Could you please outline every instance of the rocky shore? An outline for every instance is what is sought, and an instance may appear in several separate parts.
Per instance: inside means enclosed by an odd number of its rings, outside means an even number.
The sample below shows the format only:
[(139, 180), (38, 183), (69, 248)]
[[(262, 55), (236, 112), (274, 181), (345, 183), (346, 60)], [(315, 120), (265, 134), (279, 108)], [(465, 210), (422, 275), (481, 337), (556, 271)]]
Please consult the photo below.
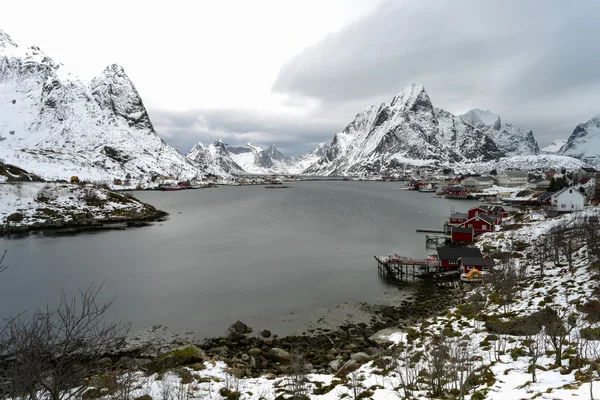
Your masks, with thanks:
[[(321, 328), (309, 329), (300, 335), (279, 337), (268, 330), (257, 332), (239, 320), (233, 324), (228, 335), (209, 339), (201, 343), (188, 342), (184, 340), (176, 340), (169, 344), (146, 343), (128, 351), (112, 357), (112, 364), (106, 363), (114, 367), (140, 369), (156, 372), (206, 361), (223, 361), (228, 365), (232, 373), (240, 377), (278, 376), (288, 374), (295, 357), (301, 356), (304, 370), (308, 373), (336, 373), (340, 368), (349, 369), (380, 356), (388, 350), (391, 344), (388, 337), (395, 333), (410, 335), (410, 326), (422, 319), (437, 315), (456, 302), (460, 296), (460, 290), (433, 289), (430, 282), (415, 283), (417, 289), (413, 297), (405, 301), (399, 306), (387, 306), (371, 305), (372, 315), (370, 322), (350, 323), (342, 325), (339, 329)], [(181, 353), (186, 356), (177, 357)]]

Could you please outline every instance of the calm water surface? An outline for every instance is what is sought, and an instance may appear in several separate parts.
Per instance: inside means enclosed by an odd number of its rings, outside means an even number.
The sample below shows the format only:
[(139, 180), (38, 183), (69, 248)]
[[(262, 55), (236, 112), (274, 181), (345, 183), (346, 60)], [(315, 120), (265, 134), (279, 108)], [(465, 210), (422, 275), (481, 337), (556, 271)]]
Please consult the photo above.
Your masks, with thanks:
[(56, 303), (63, 289), (69, 294), (94, 282), (106, 281), (102, 296), (106, 299), (117, 295), (111, 314), (131, 322), (138, 328), (160, 324), (181, 332), (192, 331), (204, 336), (220, 335), (238, 318), (257, 330), (267, 328), (282, 334), (296, 332), (319, 310), (348, 302), (385, 302), (384, 293), (394, 297), (399, 289), (389, 287), (379, 279), (373, 255), (395, 252), (417, 257), (425, 254), (424, 235), (415, 233), (416, 228), (440, 229), (452, 208), (467, 210), (467, 201), (439, 199), (432, 194), (400, 190), (400, 183), (327, 181), (323, 182), (294, 182), (291, 189), (268, 190), (261, 187), (230, 187), (174, 192), (135, 192), (138, 198), (170, 213), (168, 220), (150, 227), (55, 238), (1, 239), (0, 248), (8, 250), (6, 261), (10, 268), (0, 275), (0, 317)]

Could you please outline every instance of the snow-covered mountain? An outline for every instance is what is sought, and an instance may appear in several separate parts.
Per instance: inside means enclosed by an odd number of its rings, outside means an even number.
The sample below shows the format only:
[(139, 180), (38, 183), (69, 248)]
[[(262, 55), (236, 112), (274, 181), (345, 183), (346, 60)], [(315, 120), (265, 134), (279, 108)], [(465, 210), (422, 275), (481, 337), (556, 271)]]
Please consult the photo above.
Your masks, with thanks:
[(600, 165), (600, 113), (585, 123), (578, 124), (569, 138), (559, 151), (559, 154), (576, 158), (591, 164)]
[(48, 179), (63, 178), (78, 175), (80, 179), (107, 180), (124, 177), (128, 174), (135, 180), (148, 180), (153, 175), (165, 175), (181, 179), (195, 176), (201, 173), (183, 155), (163, 141), (155, 130), (137, 90), (122, 68), (117, 65), (111, 65), (90, 82), (83, 81), (66, 71), (64, 66), (57, 64), (37, 47), (21, 48), (5, 33), (0, 30), (0, 157), (8, 163), (21, 167)]
[(295, 164), (296, 173), (300, 173), (307, 169), (327, 154), (329, 147), (326, 143), (319, 143), (313, 150), (303, 155), (298, 158)]
[(324, 157), (308, 168), (305, 173), (318, 175), (347, 174), (357, 174), (383, 172), (388, 169), (398, 169), (402, 163), (413, 164), (423, 164), (435, 162), (476, 162), (494, 160), (504, 155), (487, 135), (461, 119), (443, 110), (434, 108), (423, 86), (418, 84), (413, 84), (403, 89), (390, 103), (369, 107), (357, 115), (354, 120), (341, 132), (336, 134)]
[(500, 150), (508, 156), (527, 155), (535, 155), (539, 154), (539, 148), (537, 143), (531, 130), (525, 130), (503, 121), (500, 116), (486, 110), (477, 109), (473, 109), (459, 116), (462, 119), (476, 128), (482, 131), (494, 141)]
[(266, 149), (248, 143), (244, 146), (227, 146), (231, 156), (248, 174), (281, 174), (296, 173), (295, 160), (282, 154), (273, 144)]
[(541, 152), (544, 153), (554, 154), (559, 152), (559, 151), (567, 141), (568, 140), (562, 139), (558, 139), (554, 141), (549, 145), (541, 149)]
[(220, 140), (218, 140), (205, 147), (201, 142), (196, 143), (186, 156), (193, 164), (207, 173), (211, 173), (218, 176), (222, 176), (244, 174), (245, 172), (232, 158), (226, 144), (225, 144)]

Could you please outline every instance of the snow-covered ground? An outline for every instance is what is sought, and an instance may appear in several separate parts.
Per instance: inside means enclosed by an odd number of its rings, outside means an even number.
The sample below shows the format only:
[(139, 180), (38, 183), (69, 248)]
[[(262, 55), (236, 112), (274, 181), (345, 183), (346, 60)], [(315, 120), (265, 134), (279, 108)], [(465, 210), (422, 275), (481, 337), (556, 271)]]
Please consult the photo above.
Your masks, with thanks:
[(14, 228), (33, 226), (48, 226), (52, 224), (57, 227), (64, 226), (83, 220), (114, 221), (134, 219), (145, 216), (150, 217), (156, 212), (154, 208), (131, 197), (89, 185), (81, 185), (58, 183), (25, 182), (21, 183), (0, 183), (0, 213), (2, 220), (2, 225)]
[[(585, 374), (592, 373), (594, 380), (600, 380), (598, 373), (585, 362), (579, 366), (573, 364), (576, 351), (584, 358), (600, 355), (600, 341), (581, 339), (580, 332), (583, 327), (596, 325), (585, 321), (579, 307), (593, 298), (592, 294), (600, 282), (590, 278), (598, 272), (591, 269), (591, 260), (584, 240), (573, 237), (572, 264), (570, 268), (562, 251), (558, 262), (546, 260), (542, 277), (535, 257), (539, 250), (530, 246), (557, 226), (574, 227), (577, 223), (593, 217), (600, 217), (600, 209), (595, 208), (551, 219), (538, 212), (530, 212), (509, 221), (517, 227), (483, 235), (476, 245), (485, 250), (493, 249), (513, 253), (509, 263), (497, 262), (497, 270), (512, 268), (519, 272), (519, 287), (510, 303), (498, 301), (499, 292), (489, 285), (459, 289), (465, 300), (458, 306), (447, 310), (441, 316), (423, 319), (402, 332), (388, 333), (387, 339), (393, 343), (348, 373), (316, 374), (308, 372), (302, 385), (294, 384), (293, 377), (267, 375), (257, 378), (239, 378), (223, 361), (213, 360), (204, 362), (204, 368), (148, 375), (139, 372), (120, 376), (121, 381), (133, 380), (131, 398), (149, 394), (154, 399), (166, 399), (167, 393), (178, 399), (201, 398), (226, 398), (228, 391), (240, 392), (241, 399), (274, 399), (287, 390), (302, 390), (310, 399), (323, 400), (369, 398), (380, 400), (399, 398), (433, 398), (432, 388), (439, 383), (443, 396), (460, 396), (460, 382), (469, 382), (465, 394), (467, 399), (543, 399), (590, 398), (590, 384)], [(484, 320), (507, 321), (539, 311), (549, 306), (561, 315), (575, 315), (567, 321), (576, 328), (563, 338), (564, 356), (560, 365), (556, 365), (548, 328), (542, 328), (540, 333), (523, 336), (489, 332)], [(536, 380), (532, 379), (532, 355), (539, 355), (535, 362)]]

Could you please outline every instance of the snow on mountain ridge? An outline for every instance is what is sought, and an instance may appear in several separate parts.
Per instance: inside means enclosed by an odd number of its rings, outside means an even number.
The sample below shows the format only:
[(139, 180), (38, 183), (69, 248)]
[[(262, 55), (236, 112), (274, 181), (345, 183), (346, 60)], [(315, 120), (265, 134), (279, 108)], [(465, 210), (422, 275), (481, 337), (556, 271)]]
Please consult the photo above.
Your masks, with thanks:
[(572, 157), (580, 159), (585, 162), (599, 166), (600, 166), (600, 113), (584, 123), (578, 124), (569, 138), (559, 151), (558, 154)]
[(89, 82), (82, 81), (67, 73), (35, 45), (23, 51), (4, 33), (0, 55), (0, 126), (0, 156), (10, 163), (22, 167), (48, 179), (65, 178), (75, 175), (92, 180), (111, 180), (129, 175), (138, 180), (149, 180), (152, 175), (172, 176), (183, 179), (201, 174), (184, 156), (163, 141), (156, 133), (137, 90), (121, 66), (113, 65), (106, 68), (103, 73)]
[(2, 30), (0, 28), (0, 49), (5, 49), (14, 48), (14, 49), (18, 48), (18, 46), (9, 35)]
[(566, 139), (558, 139), (554, 141), (549, 145), (541, 149), (541, 152), (548, 153), (558, 153), (563, 146), (567, 141)]
[(464, 114), (460, 115), (459, 117), (476, 128), (481, 130), (495, 142), (499, 149), (503, 151), (507, 156), (518, 155), (535, 155), (539, 154), (539, 148), (537, 143), (531, 130), (525, 130), (508, 123), (502, 121), (501, 117), (487, 110), (473, 109)]
[(480, 131), (446, 111), (434, 108), (428, 95), (422, 85), (412, 84), (403, 89), (390, 103), (382, 103), (379, 107), (373, 106), (367, 108), (356, 116), (354, 120), (341, 132), (335, 135), (326, 155), (305, 171), (310, 174), (343, 174), (360, 174), (381, 173), (390, 168), (398, 168), (399, 162), (405, 162), (429, 160), (433, 162), (465, 161), (485, 161), (498, 158), (503, 155), (498, 149), (493, 141)]

